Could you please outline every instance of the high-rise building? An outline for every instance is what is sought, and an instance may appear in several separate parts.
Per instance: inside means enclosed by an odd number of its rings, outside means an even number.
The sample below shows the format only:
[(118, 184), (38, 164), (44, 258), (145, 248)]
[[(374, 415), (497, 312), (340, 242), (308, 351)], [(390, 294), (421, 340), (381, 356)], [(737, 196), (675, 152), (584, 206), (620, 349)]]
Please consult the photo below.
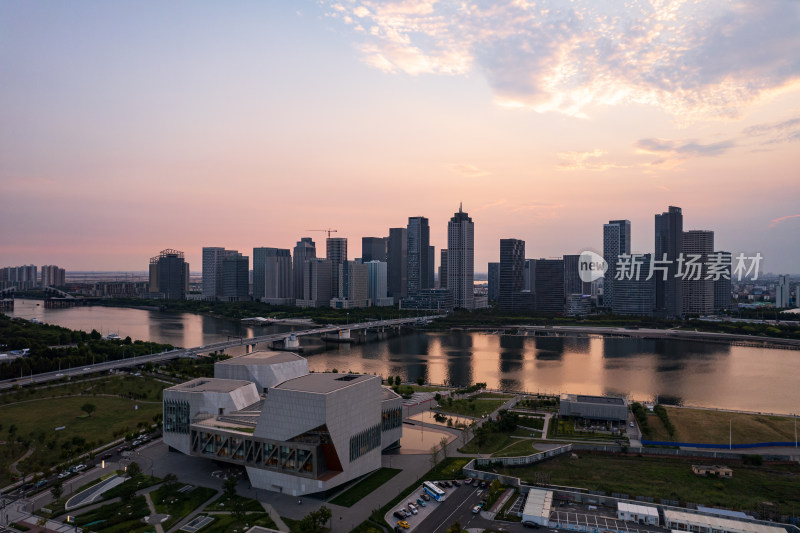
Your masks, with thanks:
[(708, 261), (714, 250), (714, 231), (691, 230), (683, 233), (682, 251), (684, 264), (680, 265), (682, 273), (683, 291), (682, 297), (683, 301), (682, 310), (683, 314), (691, 314), (706, 315), (714, 312), (714, 283), (711, 279), (707, 279), (707, 267)]
[(170, 249), (166, 249), (161, 251), (159, 255), (150, 259), (150, 293), (159, 293), (166, 299), (170, 299), (181, 300), (185, 298), (188, 281), (188, 263), (185, 262), (183, 252)]
[(389, 296), (393, 297), (396, 303), (407, 296), (407, 228), (390, 228), (390, 232), (387, 247), (387, 280)]
[(524, 290), (526, 291), (535, 292), (535, 269), (536, 259), (525, 259), (524, 282)]
[(393, 305), (393, 298), (387, 296), (387, 263), (373, 260), (365, 263), (368, 269), (368, 275), (367, 296), (371, 301), (373, 306), (389, 306)]
[(304, 272), (303, 278), (304, 282), (303, 298), (295, 300), (298, 307), (328, 307), (331, 300), (334, 296), (332, 292), (332, 263), (329, 259), (313, 258), (306, 261), (303, 266)]
[(353, 261), (345, 261), (341, 266), (343, 282), (341, 296), (332, 298), (330, 304), (332, 308), (345, 308), (343, 309), (366, 307), (368, 304), (368, 268), (365, 264)]
[(655, 264), (666, 261), (665, 269), (666, 279), (662, 272), (654, 272), (656, 295), (656, 312), (659, 316), (676, 317), (681, 315), (683, 308), (683, 284), (681, 279), (677, 276), (679, 255), (683, 252), (683, 220), (681, 208), (670, 206), (667, 212), (655, 215)]
[(618, 256), (624, 254), (629, 255), (631, 252), (631, 228), (630, 221), (626, 220), (612, 220), (603, 227), (603, 256), (608, 268), (604, 276), (604, 281), (603, 285), (604, 289), (603, 298), (604, 307), (610, 308), (613, 306), (614, 292), (614, 285), (617, 266)]
[(204, 247), (202, 250), (202, 296), (204, 300), (220, 300), (223, 296), (223, 275), (222, 268), (224, 259), (229, 256), (238, 254), (237, 250), (227, 250), (221, 247)]
[(448, 249), (441, 249), (440, 252), (439, 282), (439, 288), (446, 289), (447, 287), (447, 279), (448, 257)]
[(788, 275), (779, 275), (776, 287), (776, 293), (775, 308), (786, 308), (790, 307), (790, 284)]
[(474, 223), (467, 213), (459, 205), (459, 211), (455, 213), (448, 223), (448, 273), (447, 278), (448, 288), (453, 294), (453, 303), (455, 308), (474, 309)]
[(290, 250), (264, 247), (253, 248), (253, 298), (257, 301), (261, 301), (277, 305), (293, 305), (293, 293), (294, 279), (292, 273), (292, 259)]
[(38, 269), (34, 264), (14, 267), (4, 267), (0, 276), (1, 281), (0, 288), (15, 287), (22, 290), (29, 289), (33, 289), (39, 284), (38, 279)]
[(435, 247), (431, 245), (428, 248), (428, 273), (427, 286), (430, 288), (434, 288), (436, 283), (435, 278)]
[(614, 284), (615, 296), (611, 309), (614, 315), (637, 315), (652, 316), (655, 305), (655, 278), (648, 279), (650, 271), (651, 259), (651, 254), (637, 254), (630, 260), (635, 266), (620, 279), (616, 279)]
[(304, 266), (306, 261), (316, 258), (316, 250), (314, 241), (308, 237), (304, 237), (295, 244), (293, 258), (293, 275), (294, 279), (293, 296), (296, 299), (304, 299), (304, 274), (305, 270)]
[(326, 241), (326, 258), (332, 262), (332, 290), (335, 297), (344, 297), (344, 278), (345, 274), (344, 269), (344, 264), (347, 260), (348, 255), (347, 250), (347, 238), (334, 238), (328, 237)]
[(378, 261), (385, 262), (387, 261), (388, 237), (362, 237), (362, 251), (361, 258), (364, 263), (372, 261)]
[(579, 266), (579, 261), (580, 255), (563, 255), (564, 265), (565, 297), (574, 294), (580, 294), (582, 295), (591, 293), (591, 282), (583, 282), (580, 277)]
[(720, 251), (715, 251), (709, 262), (715, 262), (721, 265), (725, 273), (718, 276), (718, 279), (712, 279), (714, 286), (714, 307), (715, 311), (725, 310), (731, 308), (732, 285), (731, 279), (732, 255), (730, 252)]
[(223, 291), (221, 296), (223, 301), (234, 302), (249, 300), (249, 257), (238, 253), (226, 255), (222, 262)]
[(413, 299), (419, 290), (430, 288), (428, 284), (429, 241), (430, 237), (428, 219), (424, 217), (409, 217), (407, 228), (407, 296)]
[(563, 259), (538, 259), (535, 264), (535, 310), (540, 313), (557, 314), (565, 313), (564, 280), (564, 263)]
[(488, 277), (487, 298), (489, 302), (493, 301), (497, 302), (499, 298), (500, 270), (500, 262), (490, 262), (488, 265)]
[(55, 265), (45, 265), (41, 267), (41, 287), (61, 287), (65, 285), (65, 269), (59, 267)]
[(499, 310), (510, 311), (518, 310), (517, 296), (524, 290), (525, 250), (525, 242), (518, 239), (500, 239), (500, 248), (498, 304)]

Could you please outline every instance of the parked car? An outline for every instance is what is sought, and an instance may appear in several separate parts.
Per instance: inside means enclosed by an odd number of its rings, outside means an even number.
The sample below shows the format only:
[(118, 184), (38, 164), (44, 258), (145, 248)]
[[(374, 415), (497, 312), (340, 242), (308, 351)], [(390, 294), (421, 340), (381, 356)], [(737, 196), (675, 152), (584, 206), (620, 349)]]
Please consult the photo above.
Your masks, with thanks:
[(474, 514), (478, 514), (481, 510), (481, 506), (479, 505), (477, 505), (472, 508), (472, 513)]
[(427, 493), (423, 492), (421, 495), (422, 499), (427, 502), (430, 501), (431, 498), (430, 497)]
[(539, 529), (540, 527), (540, 525), (530, 521), (526, 521), (522, 522), (523, 526), (527, 528)]
[(411, 503), (409, 503), (409, 509), (413, 515), (419, 514), (418, 513), (418, 511), (416, 507)]
[(425, 507), (426, 505), (425, 501), (423, 499), (419, 498), (417, 500), (417, 505), (422, 506), (420, 507)]
[(481, 481), (479, 485), (479, 488), (484, 489), (488, 486), (487, 482), (485, 481)]
[(446, 488), (451, 488), (452, 486), (447, 480), (439, 482)]
[(472, 484), (472, 478), (466, 478), (464, 481), (465, 484), (468, 485)]
[(455, 487), (460, 487), (461, 485), (461, 483), (459, 481), (455, 480), (453, 480), (452, 483)]
[(397, 525), (402, 528), (405, 529), (411, 528), (407, 521), (402, 520), (404, 521), (399, 521)]
[(405, 518), (405, 514), (400, 511), (395, 511), (393, 514), (393, 516), (401, 520)]

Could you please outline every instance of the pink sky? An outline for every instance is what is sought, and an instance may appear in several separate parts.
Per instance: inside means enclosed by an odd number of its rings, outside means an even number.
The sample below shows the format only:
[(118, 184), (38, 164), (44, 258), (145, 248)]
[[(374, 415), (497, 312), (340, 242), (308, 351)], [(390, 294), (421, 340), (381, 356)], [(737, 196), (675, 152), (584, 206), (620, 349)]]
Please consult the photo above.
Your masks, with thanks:
[(70, 4), (0, 3), (0, 265), (57, 264), (71, 270), (142, 270), (161, 248), (181, 249), (198, 272), (202, 246), (224, 246), (251, 255), (253, 246), (292, 247), (300, 237), (311, 236), (324, 250), (324, 235), (305, 230), (332, 227), (349, 240), (350, 258), (359, 256), (361, 236), (383, 236), (412, 216), (428, 216), (436, 252), (446, 245), (446, 223), (461, 201), (475, 222), (476, 272), (499, 258), (499, 238), (524, 238), (528, 257), (554, 256), (602, 246), (602, 225), (610, 219), (631, 219), (634, 251), (653, 249), (653, 215), (674, 204), (683, 208), (685, 229), (714, 229), (717, 249), (763, 253), (766, 271), (800, 273), (800, 55), (800, 2), (636, 2), (608, 11), (595, 2), (490, 2), (486, 8), (449, 2), (296, 2), (193, 4), (75, 2)]

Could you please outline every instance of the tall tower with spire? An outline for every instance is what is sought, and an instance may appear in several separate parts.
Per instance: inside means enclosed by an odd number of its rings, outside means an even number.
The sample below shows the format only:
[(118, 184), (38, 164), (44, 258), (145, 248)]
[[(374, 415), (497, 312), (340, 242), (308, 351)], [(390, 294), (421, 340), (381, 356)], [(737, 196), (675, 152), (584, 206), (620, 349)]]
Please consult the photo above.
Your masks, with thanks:
[(453, 294), (454, 308), (472, 309), (474, 305), (474, 223), (467, 213), (463, 212), (463, 206), (460, 202), (459, 211), (448, 221), (447, 287)]

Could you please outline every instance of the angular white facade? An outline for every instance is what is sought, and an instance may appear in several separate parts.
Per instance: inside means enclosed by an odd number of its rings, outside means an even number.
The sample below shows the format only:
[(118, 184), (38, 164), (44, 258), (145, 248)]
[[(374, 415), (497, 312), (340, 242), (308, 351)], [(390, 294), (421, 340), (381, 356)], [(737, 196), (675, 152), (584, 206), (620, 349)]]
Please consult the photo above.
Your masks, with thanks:
[[(256, 353), (215, 364), (215, 378), (204, 378), (166, 389), (164, 393), (164, 441), (174, 448), (190, 455), (234, 463), (245, 467), (253, 487), (296, 495), (326, 491), (380, 468), (382, 450), (398, 444), (402, 433), (402, 398), (382, 385), (378, 376), (330, 373), (308, 373), (306, 360), (288, 352), (256, 352)], [(236, 376), (244, 379), (220, 379), (221, 376)]]

